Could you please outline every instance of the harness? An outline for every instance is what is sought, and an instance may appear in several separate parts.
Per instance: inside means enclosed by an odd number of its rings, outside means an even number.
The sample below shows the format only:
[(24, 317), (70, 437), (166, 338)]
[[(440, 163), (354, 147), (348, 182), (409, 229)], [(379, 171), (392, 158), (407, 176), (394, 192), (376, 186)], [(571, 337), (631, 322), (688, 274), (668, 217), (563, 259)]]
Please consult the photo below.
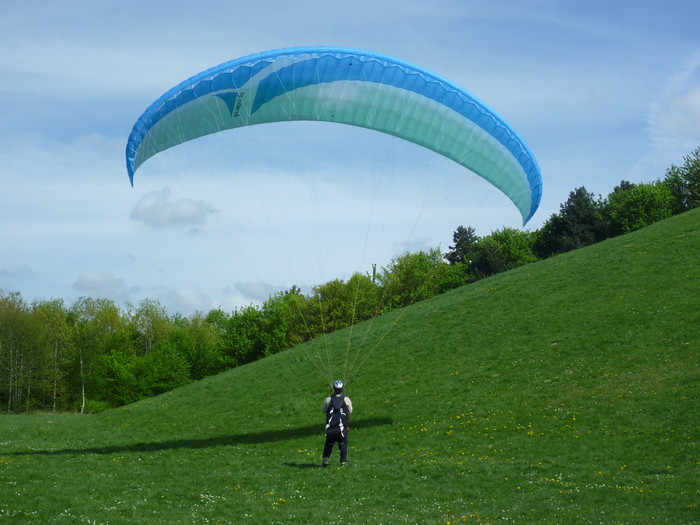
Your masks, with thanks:
[(343, 438), (347, 436), (349, 415), (347, 410), (347, 406), (345, 402), (345, 395), (339, 396), (332, 396), (327, 411), (327, 422), (325, 428), (326, 434), (330, 436), (342, 436)]

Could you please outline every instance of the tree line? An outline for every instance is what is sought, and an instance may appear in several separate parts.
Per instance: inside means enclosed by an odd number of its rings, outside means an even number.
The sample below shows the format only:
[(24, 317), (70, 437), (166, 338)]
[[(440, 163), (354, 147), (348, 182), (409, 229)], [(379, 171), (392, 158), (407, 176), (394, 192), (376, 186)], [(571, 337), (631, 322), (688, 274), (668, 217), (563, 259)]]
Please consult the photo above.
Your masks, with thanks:
[(382, 269), (373, 268), (371, 273), (355, 273), (347, 281), (338, 279), (316, 286), (306, 295), (297, 286), (269, 297), (261, 306), (252, 305), (229, 312), (218, 309), (186, 316), (169, 314), (159, 302), (147, 299), (137, 305), (127, 304), (121, 308), (109, 300), (84, 297), (69, 306), (60, 299), (27, 303), (18, 292), (0, 292), (0, 409), (9, 412), (50, 411), (93, 412), (137, 401), (283, 350), (294, 345), (477, 280), (510, 269), (638, 229), (700, 205), (700, 147), (679, 166), (671, 166), (662, 180), (638, 184), (622, 181), (606, 198), (596, 197), (582, 186), (571, 192), (567, 201), (536, 232), (505, 228), (480, 238), (472, 227), (458, 226), (453, 235), (453, 243), (445, 254), (437, 248), (424, 252), (408, 253), (395, 257)]

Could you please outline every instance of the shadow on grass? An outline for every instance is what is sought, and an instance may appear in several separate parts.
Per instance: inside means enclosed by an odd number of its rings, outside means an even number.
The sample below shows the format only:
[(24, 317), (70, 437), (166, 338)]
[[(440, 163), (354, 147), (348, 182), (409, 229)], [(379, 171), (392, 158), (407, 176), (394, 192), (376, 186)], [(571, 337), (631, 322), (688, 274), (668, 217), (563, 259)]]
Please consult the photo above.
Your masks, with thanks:
[(309, 462), (305, 463), (301, 463), (285, 462), (284, 465), (288, 467), (296, 468), (301, 469), (318, 468), (322, 468), (322, 464), (318, 462), (316, 463), (311, 463)]
[[(323, 468), (323, 464), (319, 461), (314, 463), (310, 462), (284, 462), (283, 465), (287, 467), (301, 469), (319, 469)], [(339, 468), (344, 469), (348, 468), (347, 466), (343, 466), (336, 461), (337, 462), (331, 462), (328, 466), (330, 470), (334, 470)]]
[[(195, 449), (276, 442), (313, 436), (322, 435), (323, 425), (317, 425), (226, 436), (221, 436), (197, 439), (185, 439), (173, 440), (93, 447), (52, 450), (34, 450), (18, 452), (0, 452), (0, 456), (62, 455), (81, 454), (113, 454), (129, 452), (150, 452), (180, 449)], [(390, 425), (394, 421), (388, 418), (370, 418), (352, 422), (351, 428), (356, 429)]]

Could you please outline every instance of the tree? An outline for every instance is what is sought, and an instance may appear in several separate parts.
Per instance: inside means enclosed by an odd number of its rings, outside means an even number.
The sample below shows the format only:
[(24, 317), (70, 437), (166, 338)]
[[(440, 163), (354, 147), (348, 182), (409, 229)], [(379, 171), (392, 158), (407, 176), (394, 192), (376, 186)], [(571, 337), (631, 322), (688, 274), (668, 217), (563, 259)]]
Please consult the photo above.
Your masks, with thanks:
[(664, 181), (658, 181), (650, 183), (633, 184), (623, 181), (621, 185), (616, 187), (603, 204), (603, 215), (606, 226), (607, 236), (615, 236), (637, 230), (653, 223), (669, 217), (673, 214), (674, 206), (674, 199), (670, 188)]
[(139, 397), (149, 397), (163, 393), (186, 384), (190, 382), (188, 365), (184, 356), (166, 342), (161, 342), (148, 353), (139, 357), (136, 362), (136, 378), (139, 385)]
[(669, 188), (674, 199), (674, 213), (681, 213), (696, 207), (700, 206), (700, 146), (689, 155), (683, 157), (684, 161), (683, 165), (680, 167), (673, 165), (667, 170), (664, 181)]
[(559, 213), (551, 216), (540, 230), (534, 244), (535, 253), (542, 259), (558, 253), (562, 253), (598, 242), (605, 238), (605, 226), (602, 216), (602, 205), (600, 201), (595, 199), (593, 194), (588, 192), (583, 186), (571, 192), (567, 201), (561, 205)]
[(29, 410), (29, 401), (34, 380), (34, 368), (38, 361), (37, 356), (32, 354), (36, 347), (36, 327), (30, 314), (30, 309), (19, 293), (13, 293), (5, 294), (0, 292), (0, 397), (8, 412), (17, 412), (23, 409)]
[[(59, 405), (59, 396), (63, 394), (63, 379), (65, 362), (69, 354), (70, 346), (70, 333), (67, 316), (67, 312), (61, 299), (39, 302), (33, 305), (33, 314), (37, 320), (37, 330), (38, 344), (42, 351), (43, 360), (42, 367), (43, 372), (42, 376), (44, 389), (50, 391), (50, 402), (52, 411), (56, 412)], [(45, 409), (46, 395), (41, 401), (41, 406)]]
[(316, 335), (314, 322), (309, 318), (309, 301), (297, 286), (293, 286), (290, 290), (278, 293), (267, 299), (263, 304), (261, 309), (260, 336), (264, 354), (258, 357), (268, 356), (310, 339)]
[[(260, 310), (251, 304), (246, 307), (235, 310), (230, 317), (226, 317), (224, 336), (224, 351), (230, 363), (235, 367), (258, 359), (265, 354), (261, 337), (262, 323)], [(217, 321), (222, 321), (221, 317), (217, 315)]]
[(453, 239), (454, 245), (449, 247), (449, 251), (444, 254), (444, 258), (451, 264), (469, 264), (471, 259), (471, 254), (479, 238), (476, 234), (475, 229), (471, 227), (466, 228), (460, 224), (453, 234)]
[(340, 279), (336, 279), (312, 288), (313, 292), (310, 302), (311, 310), (313, 316), (315, 328), (321, 333), (329, 333), (338, 329), (349, 326), (353, 323), (354, 315), (353, 304), (350, 291), (345, 282)]
[(446, 265), (442, 261), (443, 255), (438, 248), (426, 252), (408, 253), (393, 258), (387, 267), (382, 268), (378, 279), (382, 287), (385, 298), (384, 303), (389, 309), (397, 307), (406, 306), (437, 294), (440, 289), (439, 272), (440, 265)]
[(139, 358), (131, 348), (113, 351), (100, 356), (101, 361), (100, 366), (103, 388), (100, 394), (100, 399), (112, 406), (119, 406), (137, 401), (143, 396), (142, 385), (139, 380), (139, 370), (138, 366)]
[(139, 304), (138, 308), (134, 309), (130, 312), (130, 324), (132, 328), (132, 333), (136, 343), (137, 352), (143, 355), (149, 354), (160, 343), (168, 339), (171, 327), (166, 308), (155, 300), (144, 299)]
[(350, 298), (353, 304), (354, 320), (356, 322), (372, 318), (379, 313), (379, 305), (381, 298), (381, 291), (375, 279), (366, 274), (354, 273), (347, 282), (347, 286)]
[(173, 325), (171, 335), (171, 340), (176, 348), (180, 351), (188, 362), (190, 377), (195, 380), (217, 373), (225, 369), (232, 362), (227, 362), (222, 353), (223, 347), (223, 339), (215, 325), (211, 323), (200, 313), (195, 313), (189, 318), (183, 318), (179, 316), (175, 316), (172, 321)]
[(481, 278), (496, 274), (538, 260), (533, 250), (533, 234), (509, 228), (503, 228), (502, 230), (498, 230), (487, 236), (480, 239), (475, 245), (472, 252), (472, 266), (477, 276)]
[(104, 363), (102, 357), (106, 352), (110, 335), (115, 334), (120, 330), (123, 323), (119, 310), (112, 301), (105, 299), (97, 299), (82, 297), (71, 306), (69, 313), (69, 322), (72, 326), (73, 332), (73, 344), (74, 354), (68, 378), (73, 388), (72, 394), (77, 403), (76, 389), (79, 393), (80, 413), (84, 413), (89, 396), (95, 401), (103, 391), (101, 367)]

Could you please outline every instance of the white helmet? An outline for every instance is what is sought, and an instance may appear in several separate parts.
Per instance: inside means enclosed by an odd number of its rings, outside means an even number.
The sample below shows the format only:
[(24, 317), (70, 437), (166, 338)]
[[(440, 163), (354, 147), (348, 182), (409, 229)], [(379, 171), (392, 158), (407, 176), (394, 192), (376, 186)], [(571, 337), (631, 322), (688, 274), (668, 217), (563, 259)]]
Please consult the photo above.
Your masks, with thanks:
[(336, 394), (342, 393), (344, 388), (344, 382), (341, 380), (337, 380), (332, 384), (333, 389)]

